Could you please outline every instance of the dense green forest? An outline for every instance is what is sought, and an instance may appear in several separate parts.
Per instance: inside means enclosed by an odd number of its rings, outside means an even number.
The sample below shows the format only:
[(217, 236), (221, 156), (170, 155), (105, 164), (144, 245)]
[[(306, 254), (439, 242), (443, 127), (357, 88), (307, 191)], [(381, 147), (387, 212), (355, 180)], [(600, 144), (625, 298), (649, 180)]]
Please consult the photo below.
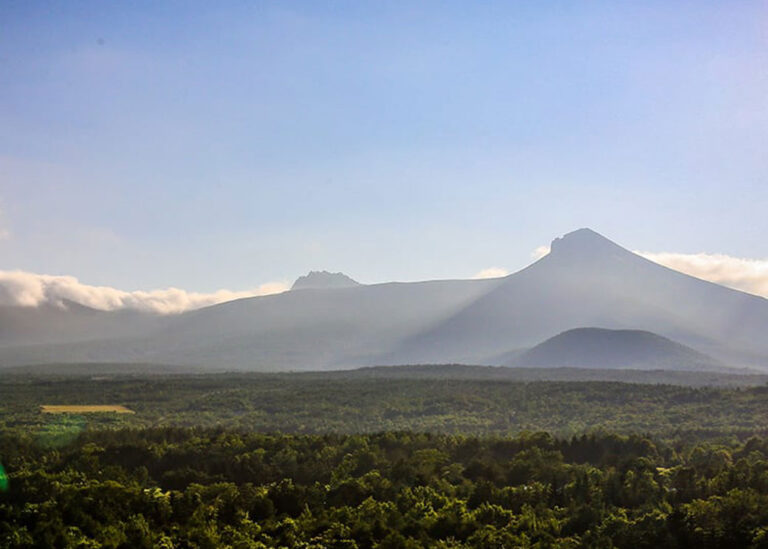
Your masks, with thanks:
[[(468, 376), (465, 370), (444, 371), (423, 369), (394, 370), (389, 377), (377, 369), (346, 373), (259, 375), (65, 376), (7, 375), (0, 379), (0, 547), (348, 548), (469, 547), (768, 547), (768, 386), (700, 387), (593, 381), (522, 381)], [(40, 405), (120, 404), (136, 414), (42, 414)]]
[(73, 443), (57, 449), (43, 449), (24, 436), (4, 437), (0, 448), (10, 472), (10, 487), (0, 498), (0, 543), (4, 547), (202, 547), (302, 547), (306, 548), (493, 547), (768, 547), (768, 440), (756, 437), (735, 445), (707, 444), (678, 448), (639, 436), (603, 435), (556, 439), (545, 433), (523, 434), (514, 438), (396, 433), (365, 435), (267, 435), (223, 430), (165, 428), (140, 430), (103, 430), (84, 433)]

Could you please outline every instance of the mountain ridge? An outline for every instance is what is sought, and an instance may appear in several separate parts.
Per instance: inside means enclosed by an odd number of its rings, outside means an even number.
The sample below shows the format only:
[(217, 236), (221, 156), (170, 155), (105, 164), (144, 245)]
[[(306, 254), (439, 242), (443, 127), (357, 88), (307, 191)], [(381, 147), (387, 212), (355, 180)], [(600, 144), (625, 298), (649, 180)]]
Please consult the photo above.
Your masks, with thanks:
[[(341, 283), (342, 287), (303, 288), (278, 294), (240, 299), (169, 317), (125, 317), (105, 312), (95, 340), (89, 322), (59, 338), (43, 337), (69, 318), (59, 316), (30, 322), (28, 336), (6, 328), (7, 337), (0, 339), (0, 365), (81, 360), (100, 362), (132, 361), (260, 371), (319, 370), (393, 364), (436, 363), (498, 363), (498, 358), (526, 350), (565, 330), (587, 326), (650, 331), (695, 349), (727, 365), (768, 369), (768, 343), (762, 335), (768, 326), (768, 300), (682, 274), (638, 256), (590, 229), (579, 229), (554, 240), (549, 254), (516, 273), (497, 279), (454, 280), (362, 285), (340, 273), (320, 273), (320, 279)], [(0, 335), (15, 311), (0, 315)]]

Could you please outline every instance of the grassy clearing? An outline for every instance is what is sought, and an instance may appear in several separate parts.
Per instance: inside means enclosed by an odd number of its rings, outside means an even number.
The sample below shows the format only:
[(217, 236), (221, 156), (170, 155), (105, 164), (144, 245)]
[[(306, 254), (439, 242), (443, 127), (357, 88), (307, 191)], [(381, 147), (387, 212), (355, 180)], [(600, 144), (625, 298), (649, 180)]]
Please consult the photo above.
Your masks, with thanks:
[(41, 413), (58, 414), (62, 414), (105, 413), (134, 414), (135, 412), (122, 405), (41, 405)]

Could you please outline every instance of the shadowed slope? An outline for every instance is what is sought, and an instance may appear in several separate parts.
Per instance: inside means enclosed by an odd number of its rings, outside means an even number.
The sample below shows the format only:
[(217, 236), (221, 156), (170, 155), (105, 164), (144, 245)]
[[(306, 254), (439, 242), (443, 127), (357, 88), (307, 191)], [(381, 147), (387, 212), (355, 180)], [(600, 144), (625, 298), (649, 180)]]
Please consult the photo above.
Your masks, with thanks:
[(723, 365), (714, 359), (691, 348), (650, 332), (637, 330), (612, 330), (597, 328), (577, 328), (557, 335), (537, 345), (510, 363), (512, 366), (600, 368), (609, 369), (620, 369), (624, 368), (641, 369), (690, 370), (701, 371), (722, 369)]

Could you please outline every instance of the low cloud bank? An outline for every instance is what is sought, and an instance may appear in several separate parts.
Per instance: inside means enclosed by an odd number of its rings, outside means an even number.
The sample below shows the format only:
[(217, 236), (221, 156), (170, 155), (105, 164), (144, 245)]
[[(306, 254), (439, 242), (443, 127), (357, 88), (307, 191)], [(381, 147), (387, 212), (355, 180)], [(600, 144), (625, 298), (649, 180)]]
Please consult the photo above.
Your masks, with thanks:
[(106, 286), (93, 286), (81, 283), (77, 278), (70, 276), (43, 275), (21, 271), (0, 271), (0, 305), (9, 305), (34, 307), (45, 304), (63, 307), (67, 300), (95, 309), (104, 310), (131, 309), (162, 314), (173, 314), (237, 299), (279, 293), (288, 289), (288, 284), (281, 282), (274, 282), (263, 284), (253, 289), (244, 291), (219, 290), (211, 293), (191, 292), (176, 288), (129, 292)]

